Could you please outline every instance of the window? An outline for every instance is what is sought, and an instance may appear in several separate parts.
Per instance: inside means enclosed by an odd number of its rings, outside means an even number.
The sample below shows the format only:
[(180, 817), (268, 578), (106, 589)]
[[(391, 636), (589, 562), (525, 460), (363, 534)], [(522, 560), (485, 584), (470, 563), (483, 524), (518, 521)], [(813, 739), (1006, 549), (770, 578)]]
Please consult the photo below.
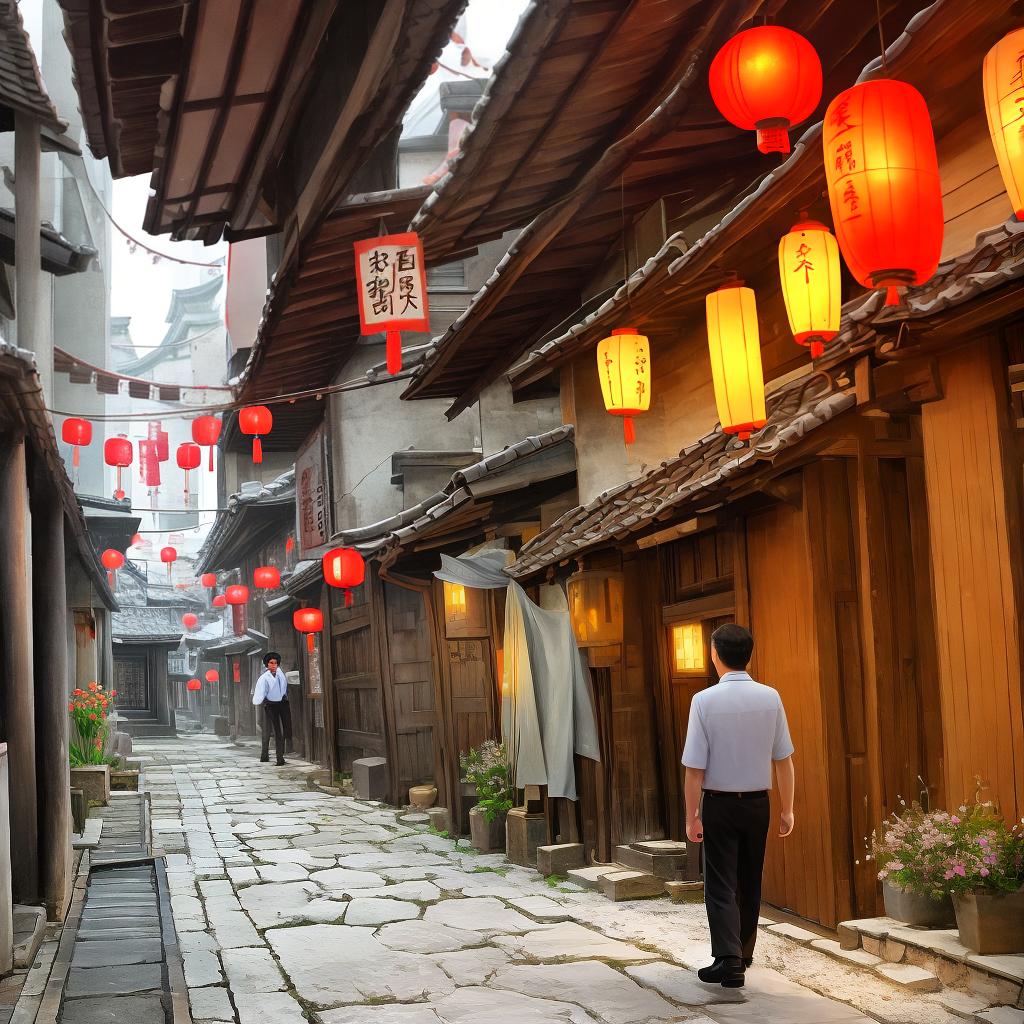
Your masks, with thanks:
[(443, 582), (446, 623), (453, 624), (465, 622), (467, 615), (467, 602), (465, 585)]
[(703, 627), (701, 622), (677, 624), (671, 627), (671, 653), (673, 664), (673, 672), (678, 675), (705, 675), (707, 670)]

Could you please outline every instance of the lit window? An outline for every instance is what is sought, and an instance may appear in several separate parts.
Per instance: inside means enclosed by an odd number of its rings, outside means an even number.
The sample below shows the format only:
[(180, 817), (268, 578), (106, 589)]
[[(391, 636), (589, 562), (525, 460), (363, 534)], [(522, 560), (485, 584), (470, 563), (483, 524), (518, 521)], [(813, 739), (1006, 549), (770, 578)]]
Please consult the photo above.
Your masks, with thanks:
[(447, 621), (452, 622), (466, 618), (466, 590), (464, 585), (450, 583), (445, 581), (443, 585), (446, 617)]
[(674, 671), (678, 674), (702, 674), (706, 671), (705, 650), (702, 624), (698, 622), (674, 625), (671, 632)]

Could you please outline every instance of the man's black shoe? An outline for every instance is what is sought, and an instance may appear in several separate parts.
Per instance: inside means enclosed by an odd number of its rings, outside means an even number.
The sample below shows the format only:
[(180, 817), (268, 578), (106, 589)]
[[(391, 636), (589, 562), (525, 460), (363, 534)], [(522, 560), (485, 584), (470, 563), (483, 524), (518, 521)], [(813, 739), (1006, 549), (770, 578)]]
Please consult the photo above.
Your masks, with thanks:
[(743, 964), (745, 969), (749, 969), (752, 965), (753, 961), (753, 957), (747, 957), (743, 959)]
[(743, 987), (745, 979), (744, 974), (744, 962), (739, 958), (716, 958), (713, 964), (698, 971), (698, 978), (705, 983), (716, 983), (728, 988), (736, 988)]
[(281, 759), (276, 761), (276, 765), (279, 766), (283, 766), (286, 764), (285, 760)]
[(262, 763), (268, 763), (269, 761), (269, 756), (265, 757), (260, 757), (259, 760)]

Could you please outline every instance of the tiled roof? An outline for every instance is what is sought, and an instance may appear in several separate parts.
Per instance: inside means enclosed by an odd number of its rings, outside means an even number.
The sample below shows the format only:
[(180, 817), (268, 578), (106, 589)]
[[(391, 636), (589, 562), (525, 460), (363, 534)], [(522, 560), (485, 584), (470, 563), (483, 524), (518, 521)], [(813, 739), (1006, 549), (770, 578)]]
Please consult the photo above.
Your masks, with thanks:
[[(46, 91), (30, 41), (24, 28), (18, 3), (14, 0), (0, 0), (0, 107), (30, 116), (42, 126), (58, 134), (63, 133), (67, 125), (59, 119), (55, 108)], [(13, 129), (13, 124), (7, 124), (5, 130)]]
[(115, 641), (124, 642), (179, 642), (184, 632), (181, 622), (181, 615), (186, 608), (136, 606), (125, 606), (112, 615), (112, 636)]

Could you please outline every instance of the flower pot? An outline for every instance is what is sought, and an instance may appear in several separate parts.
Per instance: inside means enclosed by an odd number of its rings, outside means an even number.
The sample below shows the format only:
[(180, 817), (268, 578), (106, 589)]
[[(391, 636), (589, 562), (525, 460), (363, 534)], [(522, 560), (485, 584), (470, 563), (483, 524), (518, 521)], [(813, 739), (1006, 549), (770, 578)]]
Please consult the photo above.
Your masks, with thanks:
[(886, 915), (905, 924), (923, 928), (948, 929), (955, 927), (956, 921), (952, 901), (948, 895), (940, 900), (933, 900), (926, 895), (907, 891), (886, 880), (883, 884), (883, 896)]
[(409, 791), (409, 798), (411, 806), (421, 809), (429, 808), (433, 806), (437, 797), (437, 788), (432, 784), (412, 786)]
[(500, 852), (505, 850), (505, 828), (506, 816), (502, 814), (495, 817), (493, 821), (488, 822), (483, 809), (478, 805), (470, 809), (469, 815), (471, 842), (475, 849), (483, 853)]
[(88, 765), (70, 768), (71, 788), (82, 790), (88, 803), (94, 803), (105, 805), (109, 802), (111, 789), (110, 782), (110, 770), (107, 764), (100, 765)]
[(117, 769), (111, 769), (110, 774), (110, 785), (112, 791), (130, 791), (137, 792), (139, 787), (139, 770)]
[(1024, 888), (1012, 893), (985, 893), (954, 895), (953, 900), (961, 944), (978, 954), (999, 954), (1024, 953)]

